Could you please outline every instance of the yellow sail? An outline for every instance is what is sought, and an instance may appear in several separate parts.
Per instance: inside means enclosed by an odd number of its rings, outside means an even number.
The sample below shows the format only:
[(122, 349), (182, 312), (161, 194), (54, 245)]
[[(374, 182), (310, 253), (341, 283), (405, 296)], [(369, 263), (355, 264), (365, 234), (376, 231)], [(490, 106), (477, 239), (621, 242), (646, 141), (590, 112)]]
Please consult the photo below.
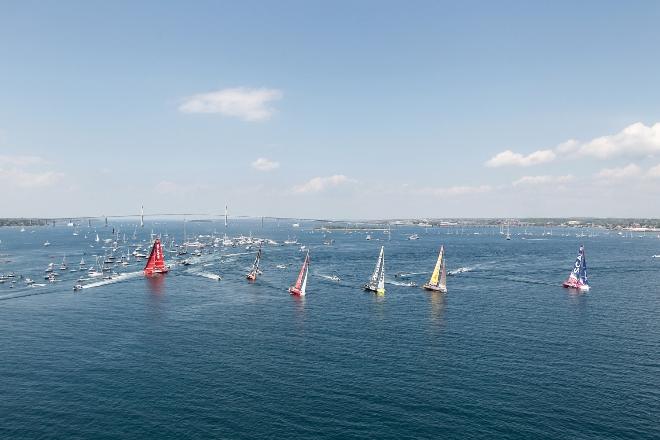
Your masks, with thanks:
[(435, 267), (430, 280), (429, 283), (430, 285), (437, 286), (439, 283), (440, 271), (441, 271), (443, 255), (444, 253), (444, 248), (442, 245), (441, 247)]

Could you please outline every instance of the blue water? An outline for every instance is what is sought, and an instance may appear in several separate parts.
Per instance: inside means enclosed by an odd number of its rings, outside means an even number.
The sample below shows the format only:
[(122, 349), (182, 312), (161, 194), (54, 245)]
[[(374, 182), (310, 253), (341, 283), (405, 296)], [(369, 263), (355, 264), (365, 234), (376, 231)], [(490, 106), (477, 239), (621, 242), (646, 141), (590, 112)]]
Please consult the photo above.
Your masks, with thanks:
[[(0, 284), (0, 437), (15, 439), (151, 438), (155, 439), (260, 438), (485, 438), (529, 439), (534, 438), (627, 439), (660, 438), (660, 258), (660, 240), (655, 237), (622, 238), (613, 234), (579, 238), (573, 236), (525, 237), (515, 234), (510, 242), (486, 229), (437, 229), (393, 228), (391, 242), (380, 232), (371, 233), (375, 240), (365, 241), (365, 233), (311, 233), (312, 223), (295, 230), (285, 224), (242, 222), (230, 224), (230, 235), (250, 232), (280, 241), (294, 235), (311, 250), (312, 263), (306, 299), (292, 298), (285, 289), (294, 281), (304, 256), (295, 245), (264, 248), (263, 276), (250, 285), (243, 278), (255, 255), (241, 248), (218, 249), (191, 267), (175, 266), (168, 275), (151, 280), (138, 276), (73, 293), (75, 273), (62, 274), (63, 281), (38, 287)], [(93, 229), (83, 228), (73, 237), (71, 227), (0, 229), (0, 273), (13, 271), (42, 283), (45, 266), (53, 260), (58, 267), (64, 253), (73, 267), (83, 254), (89, 265), (100, 251)], [(426, 282), (441, 243), (445, 245), (448, 270), (467, 267), (468, 271), (449, 278), (446, 296), (392, 283), (404, 281)], [(580, 243), (585, 243), (592, 291), (581, 295), (559, 287), (570, 270)], [(385, 245), (387, 294), (379, 298), (360, 289), (373, 270), (380, 245)], [(181, 240), (182, 223), (149, 224), (137, 234), (145, 242), (151, 229)], [(224, 232), (222, 223), (187, 223), (188, 235)], [(133, 235), (134, 226), (116, 224), (95, 229), (107, 239), (113, 226)], [(220, 272), (224, 279), (216, 282), (199, 274)], [(141, 265), (134, 263), (120, 271), (139, 272)], [(404, 279), (394, 278), (396, 272), (419, 273)], [(420, 241), (405, 239), (412, 232), (420, 233)], [(334, 273), (342, 278), (338, 283), (325, 278)], [(332, 246), (322, 245), (327, 237), (336, 240)]]

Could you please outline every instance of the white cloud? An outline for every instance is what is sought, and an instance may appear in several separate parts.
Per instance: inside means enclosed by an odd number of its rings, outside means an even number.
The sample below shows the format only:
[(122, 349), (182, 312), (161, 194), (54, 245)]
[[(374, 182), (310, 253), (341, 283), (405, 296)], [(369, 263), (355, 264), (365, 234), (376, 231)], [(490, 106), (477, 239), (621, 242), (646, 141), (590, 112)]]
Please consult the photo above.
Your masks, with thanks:
[(552, 150), (540, 150), (526, 156), (509, 150), (499, 153), (485, 163), (489, 167), (512, 166), (529, 166), (553, 161), (559, 155), (573, 154), (592, 157), (599, 159), (608, 159), (621, 156), (636, 157), (645, 157), (660, 154), (660, 122), (648, 127), (639, 121), (626, 127), (621, 131), (613, 135), (602, 136), (583, 143), (574, 139), (570, 139), (558, 145)]
[(60, 181), (64, 174), (52, 171), (40, 172), (30, 172), (15, 168), (11, 169), (0, 169), (0, 181), (4, 187), (13, 187), (29, 189), (32, 188), (41, 188), (53, 185)]
[(595, 175), (595, 177), (606, 180), (617, 179), (624, 179), (641, 176), (642, 172), (641, 168), (635, 164), (631, 163), (624, 167), (612, 168), (607, 168), (603, 169)]
[(229, 88), (207, 93), (194, 95), (185, 99), (183, 103), (178, 107), (180, 111), (186, 113), (218, 113), (226, 116), (237, 117), (246, 121), (261, 121), (269, 119), (275, 111), (266, 104), (272, 101), (278, 100), (284, 95), (280, 90), (263, 88), (255, 89), (239, 87), (240, 88)]
[(257, 159), (251, 163), (251, 167), (259, 171), (270, 171), (280, 167), (279, 162), (273, 161), (262, 157)]
[(51, 170), (35, 170), (29, 169), (33, 166), (47, 163), (44, 159), (38, 156), (28, 155), (0, 155), (0, 187), (31, 189), (32, 188), (44, 188), (58, 183), (64, 176), (62, 173)]
[(586, 156), (590, 156), (602, 159), (606, 159), (619, 156), (643, 157), (660, 153), (660, 123), (657, 123), (652, 126), (647, 126), (640, 122), (637, 122), (626, 127), (620, 132), (614, 135), (598, 137), (580, 146), (577, 153)]
[(0, 155), (0, 166), (6, 166), (4, 165), (13, 166), (27, 166), (31, 165), (44, 163), (43, 158), (37, 156), (25, 155)]
[(506, 149), (506, 151), (499, 153), (486, 162), (486, 166), (491, 167), (514, 166), (520, 166), (525, 167), (553, 161), (557, 155), (551, 150), (542, 150), (536, 151), (526, 156)]
[(652, 167), (647, 171), (646, 176), (650, 178), (660, 178), (660, 164), (659, 164)]
[(315, 177), (304, 183), (293, 188), (293, 192), (301, 194), (316, 193), (323, 191), (327, 189), (347, 184), (356, 182), (355, 180), (341, 174), (324, 177)]
[(573, 152), (578, 148), (579, 148), (580, 144), (577, 140), (573, 139), (569, 139), (569, 140), (559, 144), (555, 147), (555, 151), (560, 154), (567, 154)]
[(427, 187), (414, 191), (420, 194), (442, 197), (451, 197), (475, 194), (480, 194), (489, 192), (493, 190), (493, 187), (489, 185), (482, 185), (478, 186), (462, 186), (440, 187)]
[(536, 176), (525, 176), (517, 180), (512, 183), (513, 186), (518, 186), (525, 185), (523, 186), (535, 185), (562, 184), (570, 182), (574, 180), (574, 176), (570, 175), (557, 176), (545, 175), (540, 175)]

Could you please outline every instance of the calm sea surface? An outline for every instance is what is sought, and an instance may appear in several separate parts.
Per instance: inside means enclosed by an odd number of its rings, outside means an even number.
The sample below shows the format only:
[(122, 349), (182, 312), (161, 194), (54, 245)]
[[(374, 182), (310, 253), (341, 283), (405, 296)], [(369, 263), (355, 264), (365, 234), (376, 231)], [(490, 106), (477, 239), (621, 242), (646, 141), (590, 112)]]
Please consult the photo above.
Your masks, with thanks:
[[(114, 226), (133, 243), (134, 224), (82, 227), (76, 237), (71, 227), (0, 228), (0, 274), (13, 272), (47, 285), (28, 288), (23, 281), (0, 283), (0, 439), (151, 438), (155, 439), (326, 438), (503, 438), (660, 439), (660, 257), (660, 240), (655, 236), (623, 238), (614, 234), (575, 238), (575, 230), (554, 230), (554, 236), (525, 236), (514, 230), (512, 241), (505, 241), (495, 230), (475, 229), (395, 228), (390, 241), (383, 232), (372, 232), (372, 241), (365, 240), (365, 233), (312, 232), (312, 224), (287, 224), (232, 222), (228, 235), (252, 234), (281, 242), (291, 236), (310, 248), (312, 262), (307, 297), (299, 300), (286, 293), (304, 258), (297, 245), (266, 246), (263, 255), (263, 276), (251, 285), (243, 278), (255, 255), (243, 247), (221, 248), (195, 259), (194, 266), (176, 266), (165, 276), (149, 280), (137, 273), (75, 293), (71, 289), (80, 273), (62, 272), (61, 281), (49, 284), (43, 278), (47, 263), (54, 262), (57, 269), (64, 255), (73, 268), (83, 255), (88, 264), (105, 251), (94, 240), (97, 230), (102, 240), (110, 237)], [(440, 243), (445, 245), (448, 269), (468, 268), (464, 273), (448, 277), (448, 294), (434, 294), (401, 285), (405, 281), (426, 282), (433, 267)], [(559, 286), (572, 267), (580, 242), (585, 244), (592, 291), (578, 295)], [(360, 289), (373, 270), (380, 246), (385, 245), (386, 295), (377, 297)], [(148, 243), (151, 230), (182, 241), (183, 223), (148, 223), (135, 240)], [(224, 233), (223, 223), (187, 223), (187, 235)], [(139, 272), (144, 264), (131, 261), (131, 266), (117, 268), (118, 272)], [(406, 239), (413, 231), (421, 235), (418, 241)], [(204, 276), (220, 272), (222, 282)], [(395, 277), (396, 273), (413, 273), (406, 278)]]

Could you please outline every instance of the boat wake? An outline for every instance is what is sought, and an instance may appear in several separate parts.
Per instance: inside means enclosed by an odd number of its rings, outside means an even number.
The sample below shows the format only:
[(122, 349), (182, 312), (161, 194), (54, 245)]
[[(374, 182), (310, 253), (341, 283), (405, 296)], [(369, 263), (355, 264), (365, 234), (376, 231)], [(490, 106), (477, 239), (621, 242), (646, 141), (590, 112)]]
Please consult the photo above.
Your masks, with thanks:
[(406, 282), (390, 280), (386, 280), (386, 284), (404, 287), (417, 287), (417, 283), (416, 283), (412, 281)]
[(403, 272), (395, 274), (395, 278), (405, 278), (416, 275), (427, 275), (430, 273), (428, 272)]
[(466, 267), (460, 267), (456, 269), (447, 272), (447, 275), (453, 276), (461, 274), (461, 273), (465, 273), (470, 272), (476, 269), (476, 266), (468, 267), (470, 266)]
[(214, 280), (219, 281), (222, 279), (220, 275), (213, 273), (192, 269), (194, 270), (189, 270), (185, 272), (188, 274), (194, 275)]
[(326, 280), (330, 281), (337, 282), (341, 281), (341, 278), (339, 276), (335, 275), (328, 275), (315, 273), (314, 275)]
[(145, 273), (142, 271), (137, 271), (133, 272), (122, 273), (110, 279), (106, 279), (100, 280), (92, 283), (81, 285), (82, 289), (93, 288), (120, 282), (135, 278), (143, 275)]

